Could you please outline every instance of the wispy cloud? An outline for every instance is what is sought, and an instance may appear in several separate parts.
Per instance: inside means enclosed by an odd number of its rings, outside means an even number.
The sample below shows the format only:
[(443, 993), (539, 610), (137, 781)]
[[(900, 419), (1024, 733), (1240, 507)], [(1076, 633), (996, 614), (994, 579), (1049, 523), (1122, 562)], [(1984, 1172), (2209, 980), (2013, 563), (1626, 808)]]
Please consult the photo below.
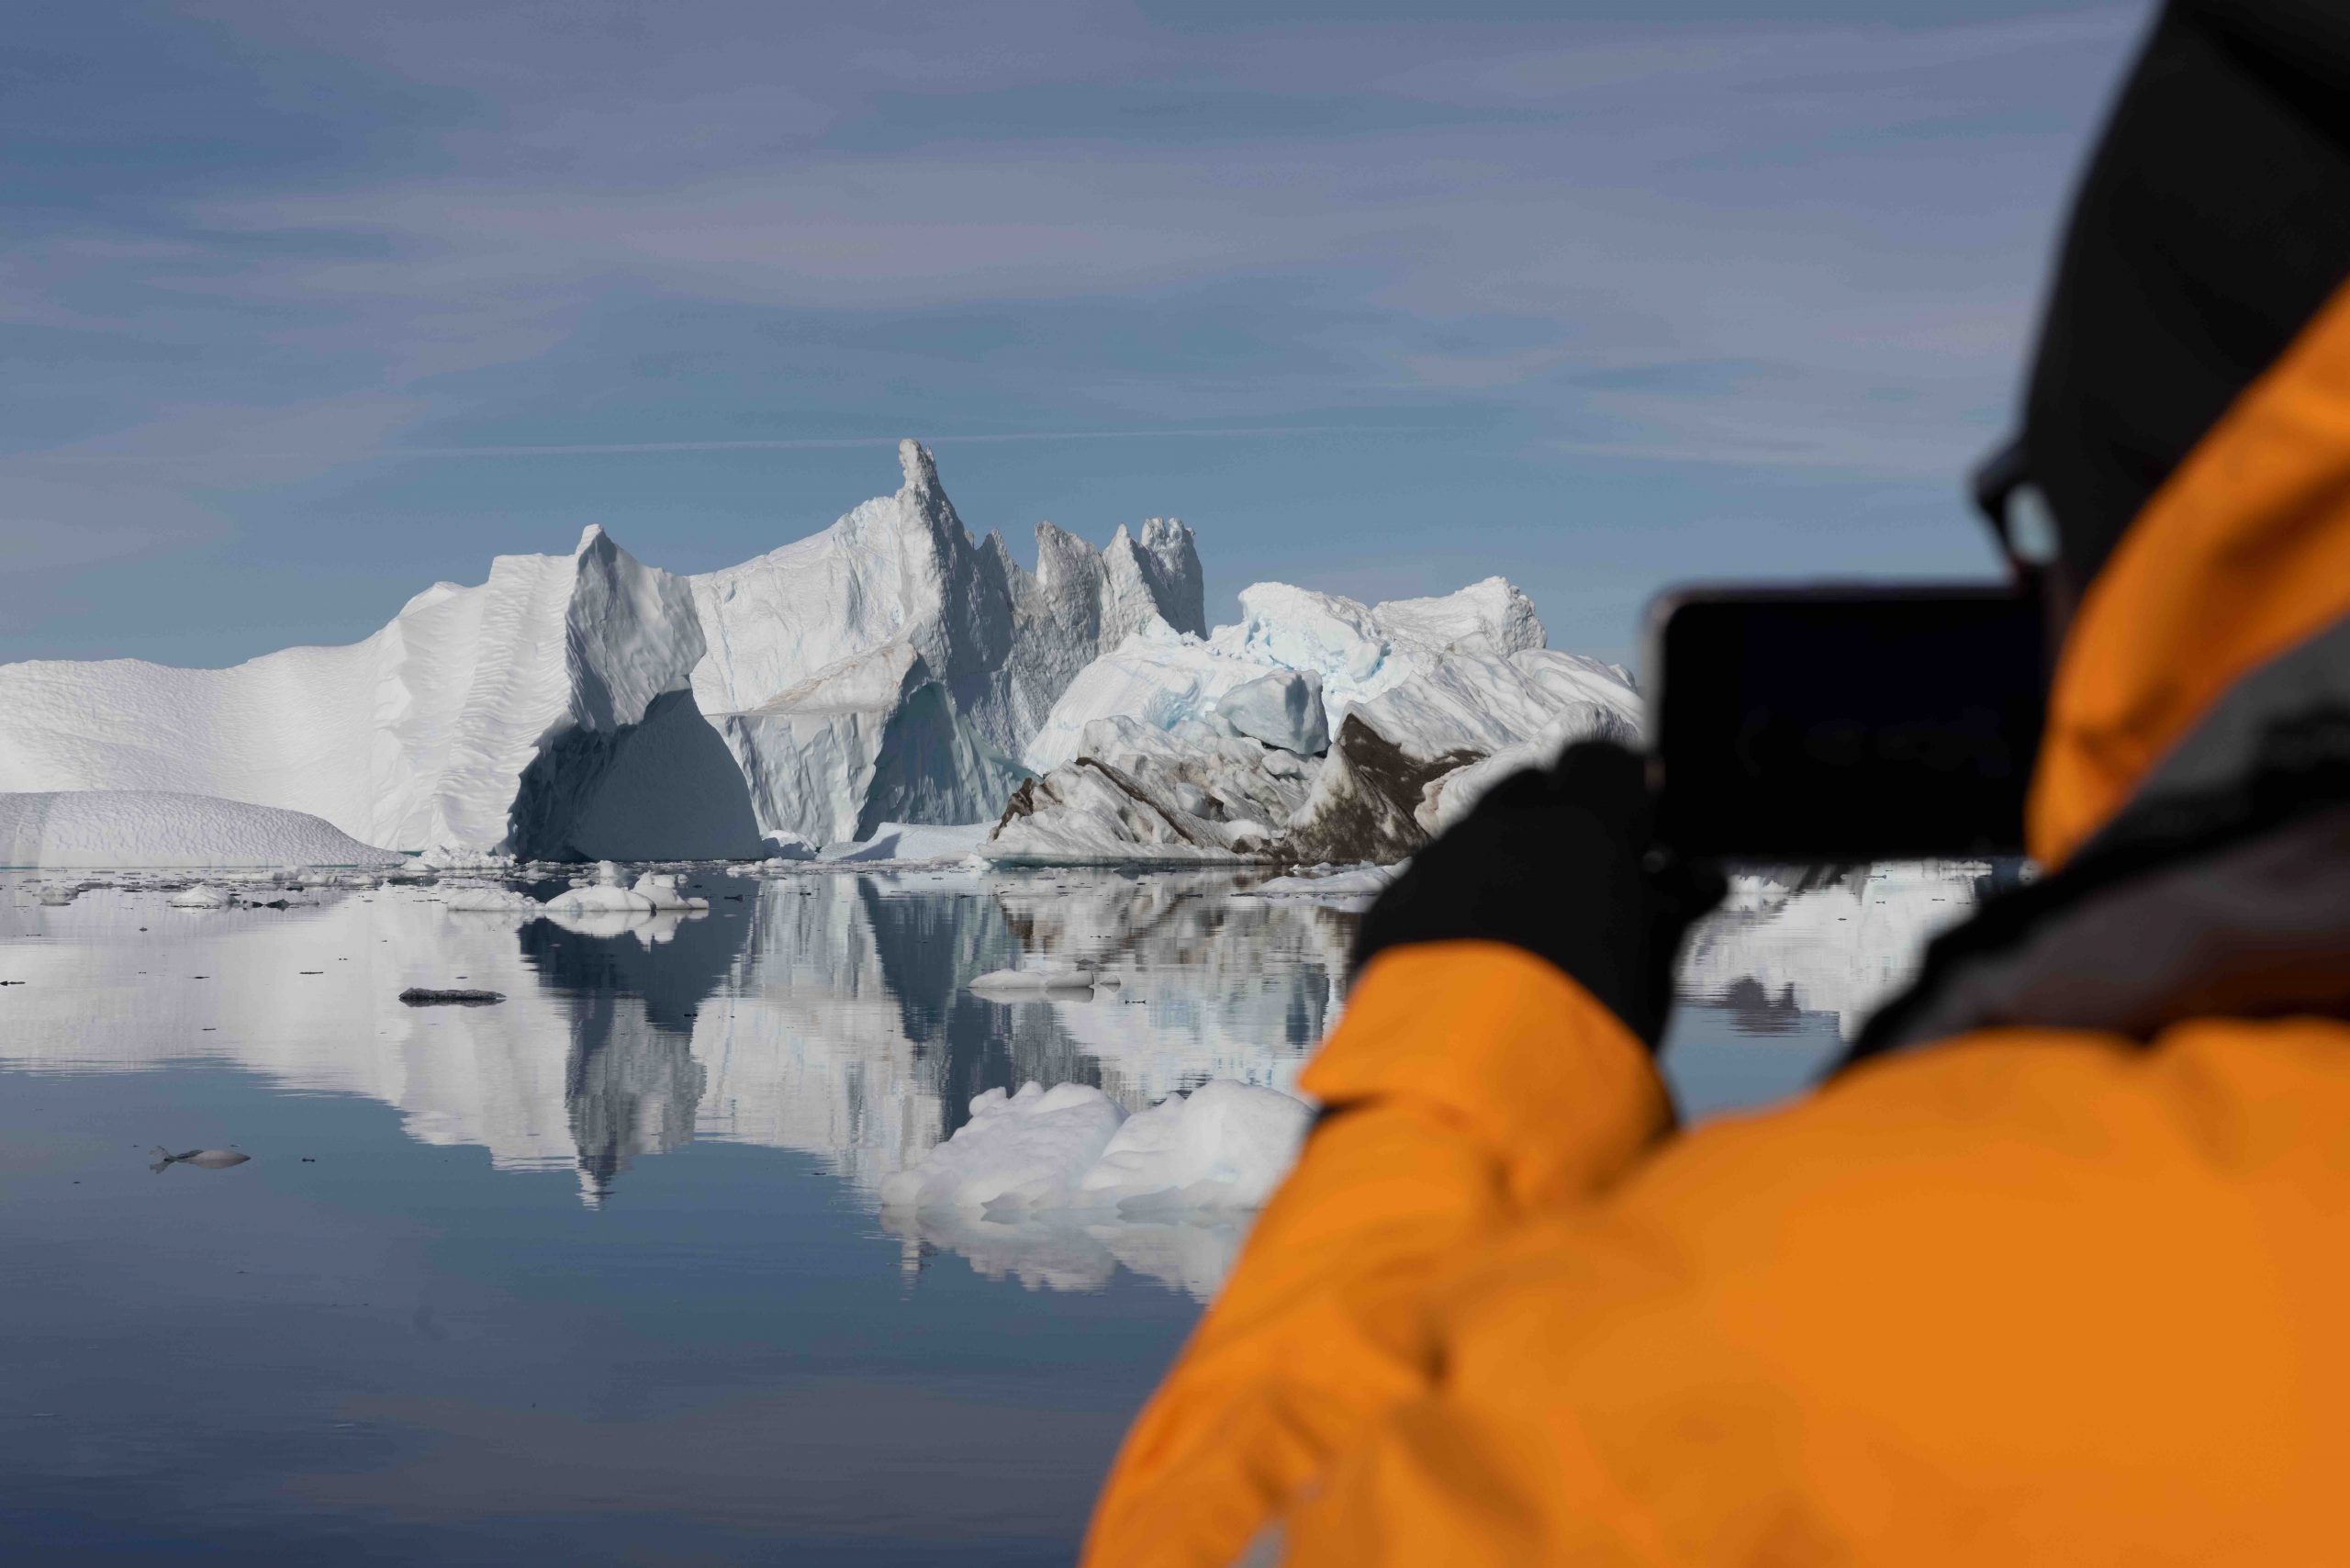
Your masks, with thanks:
[[(102, 196), (49, 200), (0, 252), (0, 327), (45, 379), (0, 395), (17, 455), (0, 460), (1, 540), (55, 567), (270, 524), (273, 494), (373, 463), (443, 464), (442, 504), (468, 507), (478, 457), (833, 451), (928, 426), (968, 442), (1259, 436), (1467, 423), (1510, 431), (1521, 452), (1918, 479), (1953, 473), (1994, 431), (2011, 388), (2056, 207), (2103, 89), (2146, 12), (2141, 3), (1985, 22), (1322, 25), (1175, 31), (1117, 6), (937, 6), (868, 16), (699, 0), (650, 13), (638, 5), (410, 4), (360, 7), (219, 0), (196, 32), (66, 35), (92, 51), (152, 48), (225, 94), (216, 115), (175, 114), (216, 138), (175, 154), (157, 122), (143, 176), (111, 157)], [(118, 114), (135, 134), (148, 108), (102, 97), (50, 116)]]

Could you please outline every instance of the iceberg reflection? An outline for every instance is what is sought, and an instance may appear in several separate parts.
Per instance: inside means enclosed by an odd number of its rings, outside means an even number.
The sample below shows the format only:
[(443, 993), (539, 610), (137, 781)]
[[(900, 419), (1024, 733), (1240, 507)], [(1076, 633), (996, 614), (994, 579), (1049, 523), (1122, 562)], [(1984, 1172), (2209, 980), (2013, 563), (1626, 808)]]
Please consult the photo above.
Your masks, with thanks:
[[(0, 991), (0, 1062), (46, 1071), (136, 1070), (191, 1058), (229, 1061), (299, 1092), (364, 1095), (397, 1109), (408, 1136), (431, 1145), (479, 1147), (503, 1170), (574, 1170), (588, 1204), (611, 1201), (632, 1162), (710, 1139), (813, 1155), (880, 1215), (879, 1188), (962, 1126), (975, 1096), (1027, 1083), (1091, 1085), (1130, 1114), (1218, 1078), (1285, 1090), (1338, 1011), (1352, 913), (1308, 900), (1233, 898), (1248, 879), (1225, 872), (799, 871), (766, 878), (705, 868), (684, 878), (709, 913), (537, 918), (451, 911), (455, 890), (418, 883), (312, 890), (285, 908), (173, 909), (168, 889), (93, 885), (62, 904), (28, 879), (0, 879), (0, 978), (25, 982)], [(1730, 903), (1696, 934), (1684, 967), (1684, 991), (1728, 1010), (1746, 1036), (1786, 1035), (1824, 1014), (1847, 1032), (1907, 970), (1928, 935), (1964, 912), (1998, 868), (1975, 862), (1740, 879)], [(1096, 1287), (1123, 1269), (1203, 1295), (1223, 1277), (1246, 1225), (1229, 1215), (883, 1215), (913, 1269), (940, 1250), (1036, 1287)], [(990, 970), (1080, 965), (1104, 983), (993, 999), (969, 988)], [(501, 991), (498, 1007), (411, 1009), (397, 1002), (404, 988)]]

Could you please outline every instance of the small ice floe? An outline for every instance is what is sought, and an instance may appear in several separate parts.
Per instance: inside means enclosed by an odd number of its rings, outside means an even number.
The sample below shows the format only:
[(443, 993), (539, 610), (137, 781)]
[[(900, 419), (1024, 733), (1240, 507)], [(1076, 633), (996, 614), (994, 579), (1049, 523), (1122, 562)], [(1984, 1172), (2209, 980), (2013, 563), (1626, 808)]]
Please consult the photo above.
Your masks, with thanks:
[(548, 914), (571, 916), (594, 915), (644, 916), (663, 912), (677, 913), (707, 912), (708, 901), (686, 896), (678, 891), (675, 873), (644, 873), (634, 888), (622, 887), (620, 868), (610, 861), (599, 863), (591, 880), (553, 897), (542, 907)]
[(223, 1169), (247, 1162), (251, 1157), (232, 1148), (223, 1148), (195, 1149), (174, 1154), (157, 1145), (151, 1151), (154, 1158), (150, 1169), (158, 1173), (173, 1164), (185, 1164), (207, 1170)]
[(413, 863), (419, 868), (439, 870), (504, 871), (513, 869), (517, 863), (514, 857), (509, 854), (484, 851), (442, 844), (428, 848), (417, 857)]
[(171, 907), (196, 909), (220, 909), (228, 907), (231, 902), (231, 896), (223, 890), (210, 884), (199, 883), (173, 893), (167, 902)]
[(1292, 874), (1274, 878), (1236, 893), (1237, 898), (1300, 899), (1342, 904), (1366, 904), (1391, 884), (1402, 868), (1398, 866), (1362, 865), (1348, 867), (1316, 866)]
[(53, 907), (70, 905), (81, 890), (79, 886), (47, 886), (38, 887), (34, 890), (38, 902), (42, 905)]
[(1016, 1000), (1041, 997), (1057, 997), (1073, 1000), (1091, 996), (1096, 987), (1116, 987), (1120, 982), (1115, 975), (1105, 974), (1080, 962), (1032, 957), (1019, 968), (986, 972), (968, 982), (967, 989), (984, 997), (1000, 1000)]
[(475, 1006), (499, 1003), (505, 1000), (504, 994), (496, 991), (467, 989), (437, 989), (411, 987), (399, 993), (398, 1000), (403, 1003), (411, 1006), (455, 1005)]
[(969, 1122), (909, 1168), (884, 1179), (879, 1193), (885, 1205), (901, 1209), (952, 1207), (996, 1215), (1047, 1209), (1102, 1212), (1122, 1219), (1156, 1219), (1201, 1211), (1234, 1212), (1261, 1206), (1293, 1162), (1313, 1114), (1306, 1103), (1278, 1090), (1216, 1079), (1188, 1096), (1179, 1094), (1131, 1117), (1097, 1088), (1068, 1082), (1048, 1091), (1030, 1082), (1014, 1096), (994, 1089), (971, 1101)]
[(500, 886), (478, 885), (461, 885), (449, 890), (443, 901), (443, 908), (452, 913), (512, 914), (535, 913), (540, 907), (537, 902), (522, 892)]

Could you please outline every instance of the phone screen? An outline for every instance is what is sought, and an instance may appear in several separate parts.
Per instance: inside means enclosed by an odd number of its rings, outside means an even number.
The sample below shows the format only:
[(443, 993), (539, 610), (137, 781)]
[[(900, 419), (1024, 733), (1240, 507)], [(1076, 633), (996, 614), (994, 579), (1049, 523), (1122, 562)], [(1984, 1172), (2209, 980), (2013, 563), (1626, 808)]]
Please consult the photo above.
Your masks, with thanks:
[(1737, 858), (1828, 861), (2022, 853), (2025, 799), (2043, 723), (2045, 634), (2038, 602), (2012, 589), (1931, 587), (1690, 590), (1665, 599), (1656, 624), (1651, 704), (1661, 840), (1685, 854)]

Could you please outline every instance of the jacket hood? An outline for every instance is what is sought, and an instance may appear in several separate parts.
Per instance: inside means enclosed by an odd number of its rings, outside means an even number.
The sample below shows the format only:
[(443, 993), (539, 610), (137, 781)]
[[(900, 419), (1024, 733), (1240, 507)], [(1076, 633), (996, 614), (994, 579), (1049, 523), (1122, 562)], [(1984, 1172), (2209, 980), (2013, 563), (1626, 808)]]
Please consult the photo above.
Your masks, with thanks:
[(2135, 802), (2228, 788), (2256, 762), (2271, 722), (2308, 708), (2310, 671), (2222, 701), (2240, 683), (2335, 623), (2350, 597), (2350, 311), (2338, 297), (2350, 268), (2350, 9), (2332, 0), (2175, 0), (2159, 17), (2083, 180), (2050, 296), (2026, 400), (2023, 460), (2055, 516), (2066, 576), (2087, 588), (2061, 654), (2031, 814), (2031, 849), (2044, 865), (2061, 864), (2115, 828)]

